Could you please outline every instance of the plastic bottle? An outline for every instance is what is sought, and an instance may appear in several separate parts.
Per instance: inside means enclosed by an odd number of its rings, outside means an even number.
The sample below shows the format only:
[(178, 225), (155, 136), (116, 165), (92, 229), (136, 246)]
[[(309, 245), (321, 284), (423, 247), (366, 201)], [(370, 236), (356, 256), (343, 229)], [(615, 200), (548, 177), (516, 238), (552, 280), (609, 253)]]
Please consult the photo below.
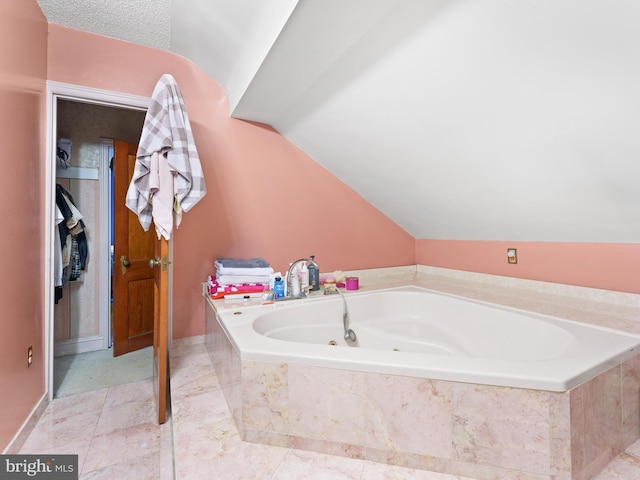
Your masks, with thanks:
[(273, 288), (276, 298), (283, 298), (284, 296), (284, 283), (281, 277), (276, 277), (274, 281), (274, 286)]
[(311, 291), (316, 291), (320, 289), (319, 273), (319, 269), (317, 265), (314, 260), (315, 256), (311, 254), (310, 259), (314, 262), (308, 266), (309, 284)]
[(290, 295), (295, 297), (300, 296), (300, 282), (298, 274), (299, 270), (299, 264), (290, 272), (291, 278), (287, 278), (288, 285), (291, 289)]
[(303, 295), (307, 294), (309, 287), (309, 273), (308, 268), (306, 262), (303, 262), (298, 273), (300, 281), (300, 289)]

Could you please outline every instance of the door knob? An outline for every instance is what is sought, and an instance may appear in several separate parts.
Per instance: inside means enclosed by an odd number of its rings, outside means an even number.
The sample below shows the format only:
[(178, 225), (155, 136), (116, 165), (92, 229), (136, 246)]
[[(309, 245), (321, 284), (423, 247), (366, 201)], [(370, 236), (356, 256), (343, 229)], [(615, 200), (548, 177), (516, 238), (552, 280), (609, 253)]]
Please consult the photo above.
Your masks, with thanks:
[(153, 269), (153, 268), (161, 265), (161, 262), (160, 258), (151, 258), (149, 261), (149, 267)]
[(131, 263), (125, 255), (123, 255), (120, 260), (121, 266), (122, 275), (125, 275), (126, 271), (126, 269)]

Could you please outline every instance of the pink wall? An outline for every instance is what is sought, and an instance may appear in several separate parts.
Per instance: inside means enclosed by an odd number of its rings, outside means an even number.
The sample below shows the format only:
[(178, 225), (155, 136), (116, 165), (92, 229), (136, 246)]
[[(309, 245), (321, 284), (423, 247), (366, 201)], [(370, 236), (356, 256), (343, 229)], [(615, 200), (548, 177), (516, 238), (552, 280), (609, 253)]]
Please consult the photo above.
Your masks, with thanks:
[[(416, 263), (432, 266), (559, 283), (633, 293), (640, 293), (640, 244), (529, 242), (431, 240), (421, 239), (416, 242)], [(517, 248), (518, 264), (507, 264), (507, 248)]]
[[(46, 72), (47, 23), (35, 1), (0, 1), (0, 143), (2, 147), (3, 173), (0, 177), (0, 194), (5, 210), (2, 222), (3, 235), (0, 235), (0, 249), (3, 253), (2, 272), (0, 279), (0, 386), (0, 451), (4, 450), (45, 391), (44, 378), (43, 288), (44, 284), (44, 175), (44, 96)], [(27, 368), (27, 349), (31, 344), (34, 349), (34, 364)]]
[(182, 90), (207, 181), (208, 193), (200, 203), (184, 216), (183, 223), (174, 235), (173, 254), (174, 279), (173, 298), (173, 336), (177, 338), (203, 333), (203, 305), (200, 285), (213, 270), (213, 262), (217, 256), (266, 257), (276, 269), (283, 270), (295, 259), (314, 254), (323, 271), (354, 269), (414, 264), (414, 239), (313, 160), (272, 129), (264, 125), (229, 118), (227, 97), (220, 85), (187, 60), (170, 53), (86, 33), (53, 24), (49, 27), (48, 79), (115, 91), (149, 96), (162, 73), (173, 74)]

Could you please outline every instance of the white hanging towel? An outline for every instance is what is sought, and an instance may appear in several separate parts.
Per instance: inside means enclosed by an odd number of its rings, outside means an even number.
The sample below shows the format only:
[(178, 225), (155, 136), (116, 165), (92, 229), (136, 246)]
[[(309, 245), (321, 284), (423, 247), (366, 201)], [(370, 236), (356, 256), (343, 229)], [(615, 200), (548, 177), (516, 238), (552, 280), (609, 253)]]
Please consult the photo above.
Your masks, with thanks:
[(145, 119), (138, 148), (134, 172), (128, 190), (125, 203), (128, 208), (138, 215), (140, 223), (146, 232), (153, 220), (159, 238), (171, 239), (174, 217), (176, 229), (180, 224), (182, 213), (190, 210), (207, 192), (202, 169), (181, 92), (173, 76), (165, 73), (156, 84)]

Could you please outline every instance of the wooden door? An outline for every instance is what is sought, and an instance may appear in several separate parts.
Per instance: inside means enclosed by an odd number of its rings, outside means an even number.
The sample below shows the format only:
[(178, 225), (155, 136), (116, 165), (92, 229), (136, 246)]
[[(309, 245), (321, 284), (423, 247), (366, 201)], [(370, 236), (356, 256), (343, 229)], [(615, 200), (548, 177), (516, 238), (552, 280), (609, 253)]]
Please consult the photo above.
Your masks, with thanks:
[(167, 383), (168, 363), (168, 282), (169, 256), (168, 241), (163, 238), (156, 241), (154, 268), (154, 294), (155, 298), (154, 315), (155, 320), (153, 350), (154, 368), (154, 386), (158, 418), (159, 424), (163, 424), (166, 420)]
[(149, 262), (155, 257), (156, 239), (155, 229), (151, 228), (146, 233), (139, 223), (137, 215), (125, 206), (126, 193), (133, 174), (136, 159), (137, 145), (117, 140), (114, 143), (114, 242), (114, 291), (113, 295), (114, 309), (113, 329), (114, 335), (114, 357), (153, 345), (154, 317), (154, 270)]
[(158, 240), (153, 226), (145, 233), (141, 226), (136, 215), (124, 205), (126, 194), (135, 166), (137, 146), (117, 139), (114, 144), (114, 223), (115, 227), (114, 306), (114, 356), (153, 345), (153, 373), (158, 422), (162, 425), (166, 420), (166, 412), (168, 368), (168, 308), (169, 294), (168, 283), (169, 255), (168, 241), (163, 238)]

